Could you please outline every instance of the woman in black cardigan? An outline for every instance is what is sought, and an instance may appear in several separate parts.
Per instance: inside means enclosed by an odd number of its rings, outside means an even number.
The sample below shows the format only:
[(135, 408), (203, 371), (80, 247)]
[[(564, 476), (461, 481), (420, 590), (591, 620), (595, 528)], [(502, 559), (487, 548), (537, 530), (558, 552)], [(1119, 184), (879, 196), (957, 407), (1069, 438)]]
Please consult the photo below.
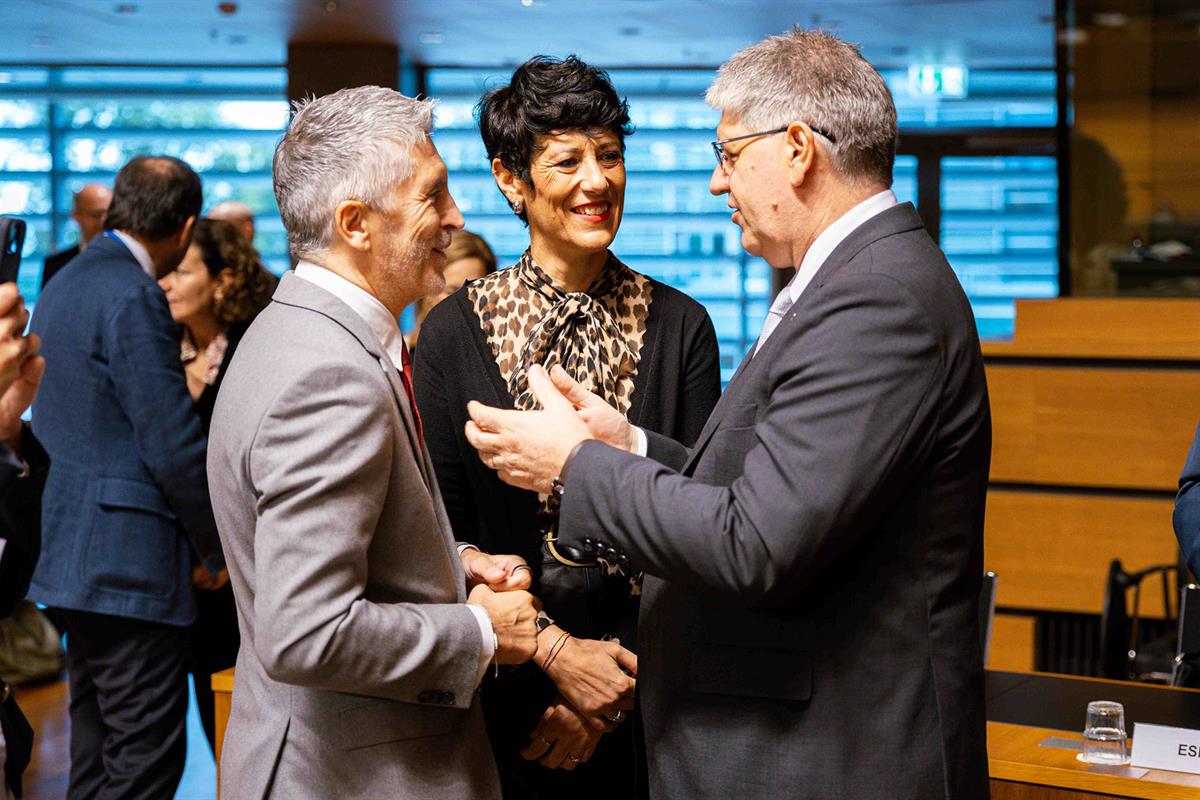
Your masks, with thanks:
[(484, 711), (506, 798), (516, 800), (644, 797), (639, 745), (640, 723), (632, 713), (636, 670), (635, 637), (640, 577), (594, 565), (582, 554), (556, 545), (557, 504), (554, 499), (509, 487), (483, 465), (465, 439), (466, 405), (472, 398), (494, 406), (528, 409), (537, 405), (525, 379), (529, 366), (558, 364), (641, 426), (689, 443), (697, 437), (719, 395), (718, 351), (713, 326), (702, 306), (681, 293), (629, 269), (607, 250), (620, 224), (625, 189), (624, 138), (630, 131), (627, 104), (618, 98), (606, 75), (572, 57), (559, 61), (538, 56), (516, 69), (510, 85), (490, 92), (479, 106), (480, 126), (498, 186), (517, 215), (529, 225), (530, 247), (514, 266), (471, 283), (437, 306), (424, 322), (415, 365), (415, 391), (443, 499), (457, 539), (487, 551), (522, 554), (533, 568), (533, 590), (544, 603), (536, 658), (484, 685)]
[[(219, 387), (240, 340), (254, 317), (267, 305), (276, 282), (262, 265), (258, 253), (232, 223), (201, 218), (196, 224), (192, 244), (177, 269), (160, 280), (174, 320), (183, 326), (181, 357), (189, 389), (204, 431), (208, 432)], [(198, 710), (211, 748), (215, 748), (215, 712), (210, 675), (234, 665), (240, 643), (233, 594), (224, 575), (220, 585), (207, 583), (197, 584), (197, 619), (191, 631), (193, 681)]]

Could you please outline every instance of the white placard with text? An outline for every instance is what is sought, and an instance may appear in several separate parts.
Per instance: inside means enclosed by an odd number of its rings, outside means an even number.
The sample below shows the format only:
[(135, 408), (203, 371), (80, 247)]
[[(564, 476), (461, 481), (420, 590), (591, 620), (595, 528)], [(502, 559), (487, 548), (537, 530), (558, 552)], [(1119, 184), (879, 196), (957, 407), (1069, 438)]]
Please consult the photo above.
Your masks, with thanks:
[(1135, 766), (1196, 774), (1200, 774), (1200, 730), (1173, 727), (1141, 723), (1135, 723), (1131, 764)]

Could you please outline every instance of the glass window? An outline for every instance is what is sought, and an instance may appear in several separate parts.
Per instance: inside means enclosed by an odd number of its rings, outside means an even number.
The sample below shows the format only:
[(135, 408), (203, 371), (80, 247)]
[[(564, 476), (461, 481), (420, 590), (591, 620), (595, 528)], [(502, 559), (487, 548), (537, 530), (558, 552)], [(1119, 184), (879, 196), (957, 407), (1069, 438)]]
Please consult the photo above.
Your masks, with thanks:
[(29, 223), (19, 285), (29, 304), (36, 302), (42, 261), (50, 253), (75, 245), (78, 233), (70, 215), (73, 194), (90, 180), (110, 184), (123, 163), (137, 155), (166, 154), (186, 160), (202, 177), (206, 209), (224, 200), (241, 200), (256, 213), (256, 244), (269, 268), (278, 274), (289, 267), (286, 242), (272, 190), (271, 165), (274, 148), (287, 122), (286, 71), (280, 68), (190, 68), (88, 67), (10, 68), (0, 68), (0, 213), (22, 216)]
[(1047, 298), (1058, 295), (1058, 187), (1056, 158), (1047, 156), (1000, 156), (992, 157), (947, 157), (942, 159), (941, 217), (941, 245), (972, 302), (981, 338), (1009, 337), (1013, 332), (1014, 298), (1021, 297)]

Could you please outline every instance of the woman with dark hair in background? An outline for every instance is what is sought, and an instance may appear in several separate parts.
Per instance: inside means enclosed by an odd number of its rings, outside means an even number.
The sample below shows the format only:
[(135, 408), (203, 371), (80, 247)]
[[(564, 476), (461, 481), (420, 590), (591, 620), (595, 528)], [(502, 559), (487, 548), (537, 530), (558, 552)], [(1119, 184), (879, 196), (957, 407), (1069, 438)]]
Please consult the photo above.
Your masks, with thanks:
[[(165, 293), (173, 319), (183, 326), (181, 353), (188, 386), (206, 435), (208, 431), (219, 386), (240, 340), (254, 317), (267, 305), (276, 282), (263, 265), (257, 252), (232, 223), (208, 219), (197, 220), (192, 243), (177, 269), (158, 281)], [(239, 636), (233, 595), (224, 572), (218, 582), (197, 583), (197, 618), (191, 630), (192, 660), (191, 668), (197, 705), (207, 738), (215, 753), (215, 712), (210, 675), (235, 665), (239, 642)]]
[(457, 291), (468, 282), (484, 277), (496, 271), (496, 258), (491, 248), (481, 236), (465, 230), (460, 230), (453, 233), (450, 246), (445, 249), (446, 266), (443, 272), (445, 285), (440, 293), (420, 299), (414, 304), (415, 317), (413, 329), (404, 336), (410, 348), (415, 348), (423, 321), (432, 309)]
[(678, 291), (629, 269), (608, 250), (620, 226), (625, 190), (624, 138), (631, 133), (628, 111), (604, 73), (578, 60), (535, 57), (516, 69), (510, 84), (487, 93), (476, 111), (497, 186), (529, 230), (530, 246), (515, 265), (468, 284), (432, 311), (424, 322), (415, 365), (415, 392), (423, 417), (426, 440), (456, 538), (487, 551), (520, 553), (533, 568), (533, 590), (545, 604), (537, 656), (528, 664), (504, 673), (484, 686), (484, 711), (507, 799), (624, 798), (646, 795), (638, 718), (632, 713), (636, 671), (635, 634), (641, 576), (556, 544), (558, 500), (505, 486), (480, 460), (463, 435), (469, 399), (518, 410), (536, 407), (526, 376), (531, 365), (559, 366), (641, 426), (690, 444), (698, 435), (720, 393), (718, 351), (713, 325), (703, 307)]

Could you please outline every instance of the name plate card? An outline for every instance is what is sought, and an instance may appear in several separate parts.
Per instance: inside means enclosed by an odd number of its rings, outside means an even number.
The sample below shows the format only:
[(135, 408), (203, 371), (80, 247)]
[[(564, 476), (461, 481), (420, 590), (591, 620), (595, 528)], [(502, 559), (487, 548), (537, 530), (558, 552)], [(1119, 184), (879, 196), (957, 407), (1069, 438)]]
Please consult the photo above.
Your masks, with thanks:
[(1131, 761), (1134, 766), (1196, 774), (1200, 774), (1200, 730), (1173, 727), (1141, 723), (1135, 723)]

